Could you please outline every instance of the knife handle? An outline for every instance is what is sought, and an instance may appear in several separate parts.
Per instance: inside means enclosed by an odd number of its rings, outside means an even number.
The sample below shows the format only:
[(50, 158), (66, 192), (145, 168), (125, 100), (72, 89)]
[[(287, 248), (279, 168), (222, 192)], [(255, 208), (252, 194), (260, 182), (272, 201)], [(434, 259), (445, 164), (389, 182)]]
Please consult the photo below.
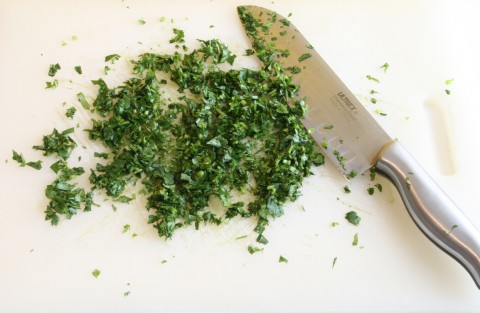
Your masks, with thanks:
[(377, 171), (391, 180), (398, 190), (410, 216), (425, 235), (441, 249), (460, 263), (469, 273), (480, 290), (480, 233), (456, 205), (434, 181), (405, 148), (398, 141), (394, 141), (383, 149), (375, 164)]

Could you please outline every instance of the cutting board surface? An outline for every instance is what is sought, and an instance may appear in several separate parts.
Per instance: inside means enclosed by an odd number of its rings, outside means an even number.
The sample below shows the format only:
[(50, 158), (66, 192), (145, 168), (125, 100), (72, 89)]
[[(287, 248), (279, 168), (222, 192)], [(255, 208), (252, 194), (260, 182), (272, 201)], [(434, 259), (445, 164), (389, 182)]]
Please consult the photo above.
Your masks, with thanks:
[[(197, 39), (219, 38), (240, 56), (249, 45), (236, 15), (236, 7), (245, 1), (135, 1), (131, 0), (37, 1), (0, 0), (0, 312), (429, 312), (479, 312), (480, 292), (463, 268), (429, 242), (411, 221), (396, 191), (388, 181), (378, 176), (373, 183), (367, 174), (348, 183), (330, 162), (311, 171), (315, 174), (304, 181), (301, 199), (285, 206), (285, 215), (272, 221), (265, 234), (270, 240), (263, 252), (250, 255), (246, 247), (255, 242), (254, 221), (235, 219), (224, 225), (181, 229), (168, 241), (161, 239), (147, 221), (144, 198), (128, 204), (118, 204), (117, 212), (99, 196), (100, 206), (53, 227), (44, 220), (43, 211), (47, 203), (43, 188), (55, 178), (47, 169), (38, 172), (30, 168), (21, 168), (11, 159), (12, 149), (22, 153), (28, 161), (40, 159), (42, 154), (32, 150), (52, 128), (63, 129), (78, 125), (80, 130), (89, 127), (90, 117), (82, 111), (75, 95), (81, 91), (91, 100), (96, 92), (89, 80), (104, 76), (105, 55), (119, 53), (122, 57), (105, 78), (108, 84), (118, 84), (126, 77), (129, 60), (145, 52), (171, 52), (175, 50), (168, 42), (174, 28), (184, 29), (187, 47), (198, 45)], [(466, 1), (248, 1), (286, 15), (292, 13), (291, 19), (391, 136), (399, 139), (480, 229), (480, 209), (478, 205), (478, 143), (480, 107), (475, 92), (479, 89), (480, 49), (478, 38), (480, 5)], [(48, 65), (59, 62), (61, 66), (58, 89), (46, 91)], [(357, 228), (345, 221), (344, 214), (354, 209), (363, 219)], [(79, 109), (73, 121), (65, 118), (65, 108), (74, 105)], [(99, 148), (79, 135), (79, 144), (88, 150)], [(382, 183), (383, 191), (369, 196), (366, 188)], [(369, 102), (369, 92), (372, 88), (379, 91), (377, 104)], [(95, 161), (85, 157), (78, 161), (78, 166), (91, 166)], [(239, 57), (238, 66), (255, 66), (247, 58)], [(378, 77), (380, 84), (365, 79), (367, 74)], [(72, 70), (80, 64), (84, 73), (80, 76)], [(359, 239), (359, 246), (351, 246), (355, 233)], [(72, 158), (89, 155), (81, 149)], [(131, 225), (129, 233), (121, 233), (125, 224)], [(380, 67), (386, 62), (391, 66), (385, 73)], [(348, 195), (342, 191), (346, 184), (352, 190)], [(277, 262), (280, 256), (287, 258), (289, 263)], [(101, 271), (96, 279), (91, 273), (96, 269)], [(446, 87), (445, 80), (452, 78), (454, 83)]]

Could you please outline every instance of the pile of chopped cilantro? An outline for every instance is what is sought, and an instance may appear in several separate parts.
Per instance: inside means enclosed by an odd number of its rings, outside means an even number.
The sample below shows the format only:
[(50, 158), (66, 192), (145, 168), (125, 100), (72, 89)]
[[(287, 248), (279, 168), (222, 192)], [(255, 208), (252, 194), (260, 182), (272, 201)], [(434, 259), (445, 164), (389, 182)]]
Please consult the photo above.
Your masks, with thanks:
[[(92, 191), (87, 192), (71, 183), (71, 179), (86, 172), (81, 168), (69, 168), (65, 162), (76, 145), (70, 135), (74, 128), (61, 132), (55, 130), (43, 140), (43, 145), (34, 148), (45, 151), (45, 155), (56, 154), (60, 161), (52, 168), (58, 177), (47, 187), (46, 194), (50, 201), (46, 213), (46, 219), (57, 225), (61, 215), (70, 219), (80, 207), (89, 212), (93, 203), (93, 191), (102, 190), (114, 200), (126, 202), (131, 199), (125, 195), (130, 185), (141, 185), (147, 200), (148, 219), (161, 237), (170, 238), (178, 228), (191, 225), (198, 229), (201, 223), (219, 224), (237, 216), (256, 219), (257, 242), (265, 244), (269, 241), (262, 235), (270, 219), (282, 216), (284, 203), (298, 199), (303, 178), (311, 174), (311, 166), (323, 164), (324, 160), (308, 132), (299, 120), (306, 114), (306, 103), (297, 97), (299, 86), (293, 84), (285, 68), (271, 56), (278, 52), (258, 43), (254, 43), (255, 55), (264, 63), (258, 69), (234, 68), (235, 55), (219, 39), (199, 40), (199, 47), (188, 53), (184, 50), (170, 54), (145, 53), (134, 60), (131, 77), (118, 86), (110, 86), (101, 78), (92, 81), (98, 92), (90, 108), (82, 103), (86, 113), (92, 114), (92, 124), (87, 131), (90, 140), (103, 144), (108, 153), (101, 153), (102, 160), (88, 173)], [(175, 99), (164, 97), (164, 90), (167, 84), (176, 86), (181, 96)], [(209, 202), (214, 197), (219, 198), (224, 208), (223, 212), (214, 212), (209, 207)], [(232, 193), (252, 193), (252, 200), (247, 203), (236, 201)], [(183, 41), (183, 31), (175, 30), (171, 43)]]

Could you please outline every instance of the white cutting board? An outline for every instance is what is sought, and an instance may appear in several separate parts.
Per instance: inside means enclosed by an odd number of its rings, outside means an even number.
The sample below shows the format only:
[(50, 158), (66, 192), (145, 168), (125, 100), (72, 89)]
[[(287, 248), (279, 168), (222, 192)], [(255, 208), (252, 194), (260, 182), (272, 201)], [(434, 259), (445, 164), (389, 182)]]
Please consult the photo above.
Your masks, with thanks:
[[(196, 39), (220, 38), (239, 54), (249, 46), (234, 10), (243, 1), (148, 1), (132, 0), (34, 1), (0, 0), (0, 312), (479, 312), (480, 292), (462, 267), (430, 243), (411, 221), (396, 192), (384, 178), (377, 178), (385, 190), (370, 197), (365, 190), (372, 185), (367, 177), (361, 177), (349, 183), (352, 194), (343, 194), (344, 180), (331, 163), (313, 170), (315, 175), (305, 180), (301, 199), (288, 205), (284, 216), (272, 222), (266, 233), (270, 241), (263, 252), (251, 256), (245, 248), (256, 241), (252, 221), (233, 220), (228, 225), (179, 230), (171, 241), (164, 242), (146, 222), (147, 214), (140, 199), (130, 205), (119, 205), (116, 213), (108, 203), (54, 227), (44, 221), (43, 211), (47, 201), (43, 194), (44, 187), (55, 177), (47, 168), (40, 172), (27, 168), (20, 168), (11, 159), (12, 148), (23, 153), (28, 160), (39, 160), (40, 153), (31, 150), (52, 127), (63, 129), (81, 123), (78, 132), (89, 125), (89, 117), (77, 111), (74, 123), (65, 118), (62, 103), (79, 106), (74, 96), (81, 91), (91, 99), (95, 92), (88, 80), (102, 76), (105, 55), (117, 53), (123, 56), (106, 78), (111, 82), (120, 82), (129, 58), (147, 51), (172, 51), (166, 43), (173, 27), (185, 30), (188, 45), (193, 47)], [(392, 136), (399, 138), (480, 229), (480, 209), (478, 205), (478, 143), (480, 107), (477, 95), (480, 87), (479, 5), (474, 1), (277, 1), (245, 1), (273, 9), (284, 15), (292, 13), (291, 19)], [(49, 63), (61, 63), (59, 89), (44, 90)], [(342, 216), (354, 208), (362, 218), (359, 228), (348, 224)], [(371, 89), (379, 90), (377, 105), (369, 103), (366, 97)], [(444, 81), (452, 78), (451, 95), (446, 96)], [(376, 84), (364, 78), (368, 74), (378, 77), (382, 83)], [(75, 65), (82, 65), (84, 73), (81, 77), (73, 71)], [(78, 137), (79, 144), (93, 149), (97, 147)], [(362, 249), (351, 245), (356, 232)], [(378, 67), (386, 62), (391, 66), (385, 74)], [(121, 233), (124, 224), (132, 226), (128, 234)], [(289, 260), (287, 264), (277, 262), (280, 254)], [(91, 276), (94, 269), (102, 271), (98, 279)], [(378, 108), (389, 115), (383, 116), (374, 113)], [(89, 165), (86, 157), (78, 165)], [(336, 227), (330, 227), (333, 221), (341, 223)], [(244, 234), (249, 238), (235, 240)]]

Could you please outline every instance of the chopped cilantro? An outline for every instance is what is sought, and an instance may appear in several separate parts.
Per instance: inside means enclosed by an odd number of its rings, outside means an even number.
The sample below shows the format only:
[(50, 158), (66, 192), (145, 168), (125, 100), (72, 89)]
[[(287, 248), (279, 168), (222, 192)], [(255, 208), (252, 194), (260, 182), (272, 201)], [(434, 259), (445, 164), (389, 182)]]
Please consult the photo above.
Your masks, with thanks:
[(48, 82), (46, 82), (46, 86), (45, 89), (53, 89), (58, 87), (58, 80), (56, 79), (51, 82), (46, 81)]
[(105, 62), (111, 62), (113, 64), (118, 60), (119, 60), (121, 56), (117, 54), (110, 54), (112, 55), (107, 55), (105, 58)]
[(299, 62), (301, 62), (307, 59), (312, 57), (313, 56), (309, 53), (304, 53), (306, 54), (302, 54), (298, 59)]
[(357, 246), (358, 244), (358, 239), (359, 241), (358, 234), (357, 232), (354, 236), (353, 243), (352, 241), (352, 246)]
[(85, 97), (83, 93), (82, 94), (81, 92), (77, 94), (77, 98), (84, 109), (89, 110), (90, 108), (90, 106)]
[(333, 227), (335, 227), (339, 225), (339, 223), (337, 222), (332, 222), (331, 225)]
[(350, 212), (346, 213), (345, 217), (349, 223), (354, 224), (352, 225), (358, 226), (361, 220), (361, 217), (354, 211), (348, 211)]
[(142, 25), (146, 24), (145, 20), (142, 18), (143, 19), (139, 19), (138, 22), (141, 26)]
[(44, 155), (47, 156), (52, 154), (56, 154), (60, 157), (65, 160), (69, 157), (72, 151), (76, 147), (76, 143), (68, 136), (74, 132), (74, 128), (70, 128), (63, 131), (64, 132), (59, 132), (55, 129), (53, 129), (52, 133), (48, 135), (43, 136), (43, 145), (32, 146), (34, 150), (39, 150), (44, 151)]
[(65, 114), (68, 118), (72, 119), (77, 110), (75, 107), (71, 107), (67, 109)]
[(55, 64), (51, 64), (49, 67), (48, 76), (53, 77), (57, 72), (57, 71), (61, 69), (61, 66), (57, 63)]
[(287, 259), (284, 257), (280, 255), (279, 258), (279, 263), (288, 263), (288, 259)]
[(388, 63), (384, 63), (380, 68), (382, 68), (384, 71), (384, 73), (388, 70), (389, 66), (389, 64)]
[(75, 66), (74, 69), (77, 73), (81, 75), (83, 73), (82, 68), (81, 66)]
[(21, 167), (24, 167), (26, 164), (26, 162), (22, 154), (17, 152), (13, 150), (12, 152), (13, 154), (12, 159), (20, 164)]
[(379, 79), (376, 78), (370, 75), (367, 75), (366, 78), (372, 81), (379, 83), (380, 82)]
[(99, 274), (100, 276), (101, 271), (97, 269), (96, 269), (92, 271), (92, 275), (96, 278), (98, 278)]
[(349, 187), (350, 186), (345, 185), (343, 188), (345, 193), (347, 194), (351, 193), (351, 191)]
[(373, 195), (375, 190), (373, 187), (369, 187), (367, 190), (367, 191), (369, 195)]
[(125, 233), (129, 231), (130, 229), (130, 225), (128, 224), (126, 224), (123, 226), (122, 233)]
[(375, 188), (376, 186), (380, 193), (381, 192), (383, 191), (383, 186), (379, 183), (377, 184), (375, 184)]
[(40, 170), (42, 167), (42, 162), (40, 159), (39, 161), (33, 162), (27, 162), (26, 165), (33, 168), (37, 170)]
[(337, 262), (337, 259), (339, 258), (335, 257), (334, 258), (332, 264), (332, 268), (334, 268)]
[(173, 28), (173, 32), (175, 36), (168, 41), (171, 43), (183, 43), (185, 42), (184, 37), (184, 31), (176, 28)]
[(249, 245), (248, 247), (248, 251), (251, 255), (252, 254), (262, 251), (263, 251), (263, 248), (261, 248), (251, 245)]

